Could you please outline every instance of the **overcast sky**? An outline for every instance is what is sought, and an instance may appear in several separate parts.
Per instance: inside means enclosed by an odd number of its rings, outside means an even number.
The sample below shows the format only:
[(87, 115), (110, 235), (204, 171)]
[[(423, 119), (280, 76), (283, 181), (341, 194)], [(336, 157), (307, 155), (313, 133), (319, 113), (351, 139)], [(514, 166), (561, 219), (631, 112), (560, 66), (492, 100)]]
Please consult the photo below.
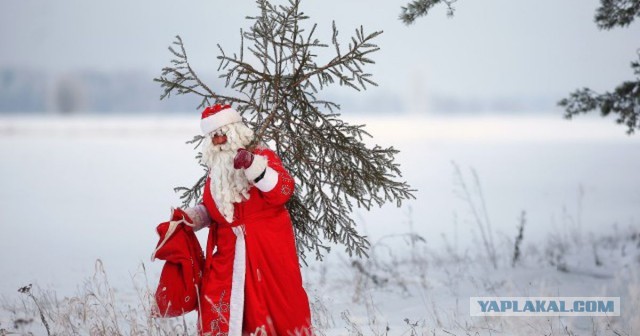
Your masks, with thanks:
[[(340, 37), (346, 40), (360, 23), (369, 31), (385, 30), (378, 42), (382, 49), (374, 58), (378, 63), (371, 69), (382, 90), (405, 94), (415, 91), (462, 97), (562, 95), (578, 87), (589, 86), (598, 90), (609, 89), (625, 79), (632, 79), (629, 62), (637, 58), (636, 50), (640, 45), (640, 29), (637, 22), (627, 29), (599, 31), (592, 20), (598, 0), (460, 0), (455, 4), (456, 12), (453, 18), (446, 18), (445, 8), (438, 8), (411, 26), (406, 26), (397, 19), (401, 6), (407, 1), (375, 0), (305, 0), (302, 8), (319, 25), (320, 37), (328, 36), (334, 19), (341, 31)], [(200, 70), (211, 71), (216, 68), (217, 42), (231, 52), (239, 47), (239, 29), (249, 25), (244, 16), (257, 14), (254, 1), (202, 0), (197, 1), (141, 0), (92, 1), (88, 0), (1, 0), (0, 5), (0, 67), (31, 67), (63, 72), (77, 69), (124, 70), (143, 70), (155, 76), (170, 58), (166, 48), (177, 33), (182, 36), (192, 59)]]

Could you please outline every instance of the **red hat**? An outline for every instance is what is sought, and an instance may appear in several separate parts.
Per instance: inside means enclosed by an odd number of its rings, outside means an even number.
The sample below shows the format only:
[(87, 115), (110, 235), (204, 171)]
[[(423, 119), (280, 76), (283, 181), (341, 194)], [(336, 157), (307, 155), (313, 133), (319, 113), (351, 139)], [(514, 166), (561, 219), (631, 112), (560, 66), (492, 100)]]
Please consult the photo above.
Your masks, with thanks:
[(155, 295), (158, 310), (154, 310), (154, 317), (173, 317), (180, 316), (188, 312), (198, 309), (198, 295), (202, 280), (202, 272), (204, 265), (204, 256), (198, 240), (190, 225), (188, 216), (182, 209), (174, 209), (171, 222), (164, 222), (158, 225), (157, 230), (160, 240), (152, 257), (165, 260)]
[(207, 134), (225, 125), (237, 122), (242, 122), (242, 118), (238, 112), (229, 105), (216, 104), (208, 107), (202, 112), (201, 123), (201, 129), (203, 134)]

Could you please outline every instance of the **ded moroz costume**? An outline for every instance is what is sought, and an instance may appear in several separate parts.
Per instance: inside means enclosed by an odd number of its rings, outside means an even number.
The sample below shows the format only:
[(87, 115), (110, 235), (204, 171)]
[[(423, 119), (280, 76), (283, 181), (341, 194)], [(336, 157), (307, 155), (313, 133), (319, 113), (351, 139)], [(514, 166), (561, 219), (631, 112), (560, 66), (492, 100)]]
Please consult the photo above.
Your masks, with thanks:
[(243, 123), (240, 114), (228, 105), (217, 105), (204, 109), (200, 125), (204, 134), (203, 161), (210, 169), (205, 185), (202, 203), (184, 210), (186, 225), (192, 226), (195, 231), (208, 226), (209, 230), (201, 283), (198, 288), (199, 334), (204, 335), (241, 335), (261, 331), (263, 335), (311, 335), (310, 309), (307, 295), (303, 287), (291, 218), (285, 205), (293, 193), (295, 182), (283, 165), (277, 154), (263, 145), (250, 151), (245, 149), (253, 134)]

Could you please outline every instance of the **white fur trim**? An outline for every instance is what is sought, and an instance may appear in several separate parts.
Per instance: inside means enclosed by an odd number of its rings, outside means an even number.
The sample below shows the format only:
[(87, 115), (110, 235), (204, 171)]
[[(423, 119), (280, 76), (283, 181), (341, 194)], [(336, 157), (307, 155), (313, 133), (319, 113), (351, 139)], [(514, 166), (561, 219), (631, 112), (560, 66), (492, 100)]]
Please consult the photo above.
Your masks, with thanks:
[(216, 113), (201, 120), (201, 128), (202, 132), (206, 135), (219, 128), (225, 125), (233, 123), (242, 121), (242, 117), (235, 109), (231, 108), (227, 108)]
[(184, 210), (189, 217), (192, 221), (194, 225), (193, 228), (195, 232), (205, 227), (210, 225), (211, 220), (205, 206), (201, 204), (197, 205), (198, 206), (188, 208)]
[(265, 169), (267, 166), (267, 158), (263, 156), (259, 155), (254, 155), (253, 161), (250, 167), (245, 169), (245, 175), (250, 182), (252, 182), (265, 171)]
[(256, 187), (263, 192), (267, 192), (273, 190), (277, 184), (279, 179), (279, 174), (274, 170), (270, 167), (267, 167), (265, 173), (265, 174), (262, 179), (261, 179), (256, 183), (255, 184)]
[(232, 227), (233, 231), (236, 236), (235, 253), (233, 264), (232, 282), (230, 302), (229, 329), (228, 336), (241, 336), (242, 334), (244, 299), (244, 291), (246, 268), (246, 250), (244, 234), (244, 225), (239, 225), (241, 226)]

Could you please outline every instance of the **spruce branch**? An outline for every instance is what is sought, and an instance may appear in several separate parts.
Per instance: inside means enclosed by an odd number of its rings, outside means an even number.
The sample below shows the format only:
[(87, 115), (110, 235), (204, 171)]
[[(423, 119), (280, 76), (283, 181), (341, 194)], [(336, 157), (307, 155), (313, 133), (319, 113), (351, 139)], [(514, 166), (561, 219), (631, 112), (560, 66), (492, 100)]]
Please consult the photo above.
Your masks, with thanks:
[[(626, 133), (630, 135), (634, 133), (636, 129), (640, 129), (640, 61), (633, 61), (631, 65), (636, 79), (632, 81), (625, 81), (617, 86), (613, 91), (599, 94), (588, 88), (584, 88), (574, 91), (566, 98), (559, 101), (558, 105), (565, 108), (564, 118), (571, 119), (577, 115), (598, 110), (603, 117), (613, 114), (617, 115), (616, 122), (626, 126)], [(609, 30), (615, 27), (628, 27), (640, 14), (640, 0), (601, 0), (601, 6), (596, 10), (595, 19), (597, 26), (601, 29)], [(640, 59), (640, 51), (638, 55)]]
[(611, 114), (617, 115), (616, 123), (625, 125), (627, 129), (626, 133), (630, 135), (640, 128), (640, 61), (635, 61), (631, 64), (637, 79), (633, 81), (626, 81), (616, 87), (613, 92), (607, 92), (600, 94), (588, 88), (577, 90), (570, 94), (570, 96), (559, 101), (557, 104), (565, 109), (564, 118), (571, 119), (577, 115), (587, 113), (595, 110), (599, 110), (601, 115), (605, 117)]
[(431, 9), (435, 6), (441, 3), (445, 4), (447, 7), (447, 16), (452, 17), (454, 14), (455, 9), (452, 5), (458, 0), (414, 0), (409, 3), (404, 7), (401, 8), (401, 13), (399, 17), (400, 20), (407, 25), (414, 23), (417, 18), (422, 16), (426, 16)]
[(617, 26), (623, 28), (631, 24), (636, 18), (640, 16), (640, 1), (636, 0), (601, 0), (601, 6), (596, 11), (594, 19), (599, 28), (607, 30), (611, 29)]
[(173, 46), (167, 48), (175, 58), (171, 60), (172, 66), (162, 68), (161, 76), (154, 78), (154, 82), (159, 82), (163, 91), (160, 97), (161, 100), (170, 97), (172, 92), (178, 95), (191, 94), (196, 94), (202, 98), (199, 108), (210, 105), (212, 100), (221, 103), (229, 102), (242, 103), (247, 104), (246, 100), (220, 95), (215, 93), (205, 84), (201, 80), (189, 63), (187, 54), (181, 37), (177, 35), (173, 45), (177, 46), (180, 50), (176, 50)]

